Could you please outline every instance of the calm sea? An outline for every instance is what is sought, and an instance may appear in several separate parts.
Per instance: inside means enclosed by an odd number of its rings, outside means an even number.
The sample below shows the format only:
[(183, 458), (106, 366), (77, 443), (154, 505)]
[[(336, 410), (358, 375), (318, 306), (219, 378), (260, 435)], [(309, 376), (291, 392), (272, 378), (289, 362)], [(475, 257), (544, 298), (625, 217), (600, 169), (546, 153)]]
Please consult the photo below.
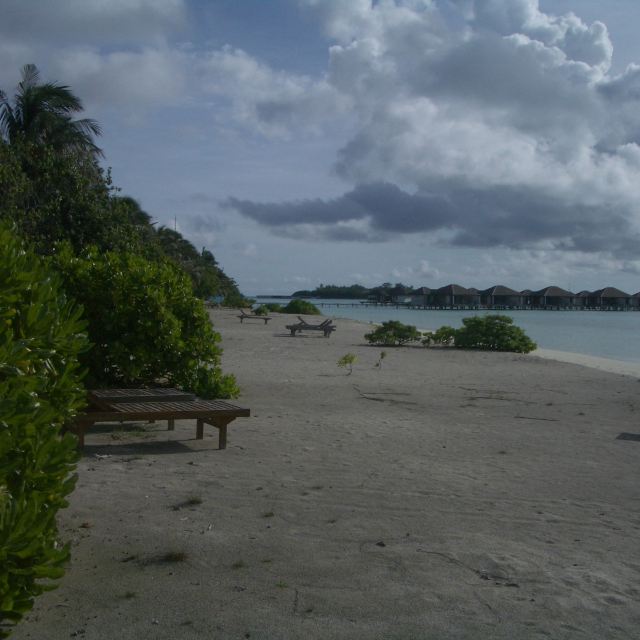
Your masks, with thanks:
[[(320, 308), (324, 315), (338, 318), (342, 317), (367, 322), (380, 323), (387, 320), (398, 320), (406, 324), (411, 324), (421, 329), (436, 329), (443, 325), (458, 327), (462, 325), (462, 319), (469, 316), (496, 313), (508, 315), (542, 348), (601, 357), (630, 362), (640, 363), (640, 312), (556, 311), (458, 311), (407, 309), (388, 306), (363, 306), (356, 300), (323, 300), (309, 299), (313, 303), (326, 305)], [(288, 300), (260, 298), (258, 302), (275, 302), (286, 304)]]

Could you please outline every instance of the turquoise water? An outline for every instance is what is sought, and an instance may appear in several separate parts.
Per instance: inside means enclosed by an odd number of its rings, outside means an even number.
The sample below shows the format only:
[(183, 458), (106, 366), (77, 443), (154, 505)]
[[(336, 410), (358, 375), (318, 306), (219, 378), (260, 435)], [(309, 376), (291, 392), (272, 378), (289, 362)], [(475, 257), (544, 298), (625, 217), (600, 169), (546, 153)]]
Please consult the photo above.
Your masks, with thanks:
[[(636, 363), (640, 362), (640, 312), (556, 311), (484, 311), (428, 310), (359, 305), (359, 301), (308, 299), (312, 302), (325, 304), (320, 308), (324, 315), (338, 318), (342, 317), (367, 322), (380, 323), (387, 320), (397, 320), (424, 329), (436, 329), (443, 325), (458, 327), (462, 325), (462, 319), (469, 316), (496, 313), (508, 315), (542, 348), (595, 356)], [(287, 300), (272, 300), (260, 299), (259, 303), (271, 301), (287, 304)]]

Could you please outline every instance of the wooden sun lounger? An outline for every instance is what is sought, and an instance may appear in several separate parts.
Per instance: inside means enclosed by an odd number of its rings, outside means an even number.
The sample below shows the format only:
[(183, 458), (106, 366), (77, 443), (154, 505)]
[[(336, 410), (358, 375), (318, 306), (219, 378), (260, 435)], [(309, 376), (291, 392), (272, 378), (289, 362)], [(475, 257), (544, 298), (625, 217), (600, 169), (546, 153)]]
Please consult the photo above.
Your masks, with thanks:
[(286, 325), (286, 328), (290, 330), (292, 336), (294, 336), (298, 333), (304, 330), (311, 330), (322, 331), (325, 337), (329, 337), (333, 331), (335, 331), (337, 327), (332, 324), (332, 320), (328, 319), (319, 324), (314, 325), (308, 323), (298, 315), (299, 322), (291, 325)]
[[(196, 419), (196, 439), (203, 439), (205, 423), (217, 428), (219, 432), (219, 449), (225, 449), (227, 440), (227, 427), (236, 417), (250, 417), (250, 410), (219, 400), (205, 400), (197, 398), (186, 400), (146, 399), (142, 401), (108, 402), (100, 398), (100, 392), (89, 392), (90, 405), (86, 412), (77, 416), (71, 428), (77, 434), (80, 447), (84, 446), (84, 436), (86, 429), (99, 422), (126, 421), (143, 421), (168, 420), (168, 430), (175, 430), (175, 419)], [(143, 392), (172, 391), (181, 394), (175, 390), (110, 390), (115, 391)], [(99, 406), (94, 402), (97, 393)], [(164, 393), (166, 398), (171, 393)]]
[(264, 320), (265, 325), (273, 318), (266, 316), (261, 316), (248, 314), (243, 310), (241, 310), (241, 315), (237, 316), (239, 317), (241, 324), (245, 320)]
[(113, 403), (133, 402), (160, 401), (191, 401), (196, 399), (195, 394), (172, 388), (143, 388), (133, 389), (125, 388), (123, 389), (107, 389), (91, 390), (87, 392), (87, 398), (90, 404), (98, 408), (109, 411), (110, 407)]

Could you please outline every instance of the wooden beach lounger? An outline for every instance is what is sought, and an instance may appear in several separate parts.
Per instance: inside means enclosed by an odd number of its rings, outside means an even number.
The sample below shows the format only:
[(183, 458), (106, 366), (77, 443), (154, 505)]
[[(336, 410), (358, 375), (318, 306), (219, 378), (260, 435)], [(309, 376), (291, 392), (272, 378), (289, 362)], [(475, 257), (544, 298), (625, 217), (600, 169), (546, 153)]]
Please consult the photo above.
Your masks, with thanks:
[(101, 390), (88, 393), (90, 404), (86, 412), (77, 416), (74, 421), (72, 429), (78, 436), (80, 447), (84, 446), (84, 432), (97, 422), (128, 421), (143, 421), (168, 420), (168, 430), (175, 429), (175, 419), (196, 419), (196, 439), (203, 439), (205, 423), (217, 428), (219, 432), (219, 449), (225, 449), (227, 440), (227, 427), (236, 417), (250, 417), (250, 410), (219, 400), (204, 400), (174, 389), (138, 389), (136, 390)]
[(248, 314), (243, 310), (241, 310), (241, 315), (237, 316), (239, 317), (241, 324), (245, 320), (264, 320), (265, 325), (273, 318), (266, 316), (260, 316), (253, 314)]
[(329, 337), (333, 331), (335, 331), (337, 327), (332, 324), (332, 320), (328, 319), (319, 324), (315, 325), (310, 324), (298, 315), (299, 322), (291, 325), (286, 325), (286, 328), (290, 330), (292, 336), (295, 336), (299, 332), (311, 330), (322, 331), (325, 337)]

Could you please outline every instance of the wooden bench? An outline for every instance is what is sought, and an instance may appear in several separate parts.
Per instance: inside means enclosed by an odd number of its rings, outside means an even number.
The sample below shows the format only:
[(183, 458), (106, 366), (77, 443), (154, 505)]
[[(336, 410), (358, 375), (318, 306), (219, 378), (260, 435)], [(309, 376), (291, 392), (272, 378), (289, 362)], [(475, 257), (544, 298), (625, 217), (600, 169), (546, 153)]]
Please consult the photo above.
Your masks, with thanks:
[(261, 316), (248, 314), (243, 310), (241, 310), (241, 315), (237, 316), (239, 317), (241, 324), (245, 320), (264, 320), (265, 325), (273, 318), (266, 316)]
[(319, 324), (315, 325), (310, 324), (298, 315), (299, 322), (291, 325), (286, 325), (286, 328), (290, 330), (292, 336), (303, 331), (322, 331), (325, 337), (329, 337), (333, 331), (335, 331), (337, 327), (332, 324), (332, 320), (328, 319)]
[[(236, 417), (250, 417), (250, 410), (221, 400), (206, 400), (197, 398), (191, 394), (187, 394), (173, 390), (105, 390), (101, 397), (101, 391), (94, 391), (89, 393), (90, 404), (86, 412), (77, 416), (71, 428), (77, 434), (80, 447), (84, 446), (84, 436), (86, 429), (99, 422), (128, 421), (145, 421), (168, 420), (168, 430), (175, 430), (175, 419), (196, 419), (196, 439), (204, 439), (204, 423), (217, 427), (219, 434), (219, 449), (225, 449), (227, 441), (227, 427)], [(113, 391), (138, 392), (145, 399), (132, 401)], [(172, 396), (172, 392), (183, 395), (190, 395), (193, 399), (166, 400)], [(118, 401), (108, 402), (104, 397), (109, 394), (118, 396)], [(161, 399), (149, 400), (155, 392)], [(124, 398), (128, 401), (119, 401)]]

